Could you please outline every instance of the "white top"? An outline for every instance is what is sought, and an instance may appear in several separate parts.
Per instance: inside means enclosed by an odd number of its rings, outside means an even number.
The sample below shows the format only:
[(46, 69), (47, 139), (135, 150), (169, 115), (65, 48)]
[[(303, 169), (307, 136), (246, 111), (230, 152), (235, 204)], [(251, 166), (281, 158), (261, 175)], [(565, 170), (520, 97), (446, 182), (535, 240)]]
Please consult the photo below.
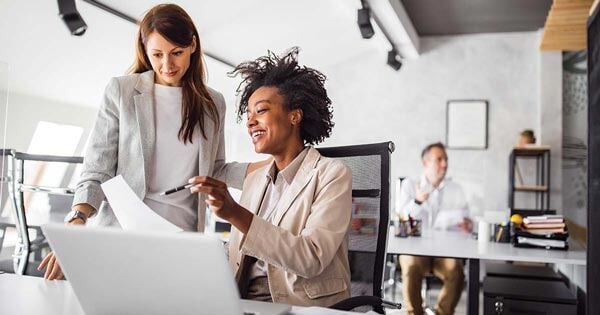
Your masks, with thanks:
[(199, 142), (199, 132), (194, 132), (193, 143), (185, 143), (178, 138), (178, 134), (182, 121), (182, 88), (154, 84), (156, 136), (155, 149), (151, 158), (151, 171), (148, 175), (148, 191), (143, 201), (157, 213), (172, 223), (187, 231), (195, 231), (197, 219), (197, 195), (185, 190), (160, 197), (161, 192), (183, 185), (187, 184), (188, 179), (198, 174)]
[[(461, 187), (450, 179), (444, 179), (438, 187), (433, 187), (423, 174), (418, 182), (407, 177), (402, 183), (399, 204), (401, 208), (395, 211), (402, 211), (399, 214), (405, 217), (409, 215), (414, 218), (422, 220), (423, 227), (442, 229), (450, 229), (455, 228), (457, 224), (462, 222), (464, 218), (470, 217), (466, 197)], [(415, 202), (417, 184), (423, 191), (429, 191), (429, 196), (427, 200), (420, 205)]]
[[(295, 157), (293, 161), (277, 174), (276, 170), (276, 166), (274, 162), (272, 162), (267, 177), (269, 179), (267, 188), (263, 197), (258, 214), (260, 217), (270, 222), (277, 214), (277, 208), (280, 198), (292, 183), (294, 178), (301, 166), (304, 159), (308, 153), (309, 149), (308, 146)], [(267, 272), (265, 264), (262, 260), (258, 260), (253, 266), (250, 275), (250, 280), (263, 276), (267, 276)]]

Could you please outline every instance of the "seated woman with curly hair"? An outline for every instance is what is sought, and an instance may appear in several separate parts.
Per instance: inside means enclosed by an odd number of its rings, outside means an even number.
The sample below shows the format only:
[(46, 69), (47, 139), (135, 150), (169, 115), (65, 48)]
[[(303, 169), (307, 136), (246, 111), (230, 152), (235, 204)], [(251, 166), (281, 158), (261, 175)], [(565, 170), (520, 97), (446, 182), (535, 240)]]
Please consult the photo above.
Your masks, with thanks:
[(242, 94), (238, 110), (238, 121), (245, 113), (247, 117), (247, 128), (256, 152), (270, 154), (273, 160), (270, 164), (248, 175), (244, 183), (240, 204), (233, 200), (224, 183), (208, 177), (195, 177), (190, 180), (192, 192), (208, 194), (207, 203), (215, 214), (233, 224), (229, 247), (229, 261), (234, 271), (242, 298), (306, 306), (330, 306), (350, 296), (350, 276), (347, 233), (351, 217), (351, 194), (352, 178), (350, 169), (339, 161), (323, 157), (310, 145), (318, 143), (329, 137), (333, 126), (331, 102), (324, 87), (325, 76), (318, 71), (298, 64), (297, 60), (298, 48), (280, 58), (271, 53), (254, 61), (240, 64), (231, 74), (241, 76), (243, 80), (237, 92)]

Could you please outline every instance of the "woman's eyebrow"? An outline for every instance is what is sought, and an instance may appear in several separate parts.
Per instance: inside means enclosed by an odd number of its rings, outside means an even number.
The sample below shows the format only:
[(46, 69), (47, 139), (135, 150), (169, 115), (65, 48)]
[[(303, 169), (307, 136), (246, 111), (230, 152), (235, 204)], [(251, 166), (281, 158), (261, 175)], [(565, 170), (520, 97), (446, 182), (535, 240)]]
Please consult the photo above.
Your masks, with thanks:
[(271, 104), (271, 101), (267, 99), (262, 99), (264, 100), (260, 100), (254, 103), (254, 107), (255, 106), (259, 104), (264, 102), (265, 103)]
[[(183, 47), (182, 47), (176, 46), (178, 47), (175, 47), (168, 51), (171, 52), (177, 49), (183, 49)], [(162, 52), (162, 50), (155, 48), (153, 48), (150, 50), (158, 52)]]
[[(255, 107), (259, 105), (261, 103), (266, 103), (271, 104), (271, 101), (267, 99), (262, 99), (264, 100), (260, 100), (252, 104), (248, 104), (250, 105), (254, 105), (252, 106)], [(246, 109), (245, 113), (248, 115), (251, 112), (250, 107), (249, 105)]]

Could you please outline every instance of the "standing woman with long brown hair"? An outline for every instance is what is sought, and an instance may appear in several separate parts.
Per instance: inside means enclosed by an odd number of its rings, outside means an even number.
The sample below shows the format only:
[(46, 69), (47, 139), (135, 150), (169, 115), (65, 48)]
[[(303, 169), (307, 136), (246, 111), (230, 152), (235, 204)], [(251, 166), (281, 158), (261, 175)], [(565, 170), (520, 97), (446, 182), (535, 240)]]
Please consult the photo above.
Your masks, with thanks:
[[(198, 33), (189, 15), (179, 6), (172, 4), (161, 4), (150, 9), (141, 21), (137, 37), (135, 60), (128, 75), (111, 79), (106, 89), (95, 125), (90, 137), (84, 161), (84, 168), (75, 193), (72, 212), (66, 218), (67, 224), (85, 224), (88, 219), (99, 225), (118, 225), (108, 203), (103, 202), (105, 198), (100, 185), (104, 182), (118, 175), (122, 176), (140, 199), (161, 216), (186, 231), (203, 231), (205, 222), (205, 197), (192, 194), (187, 190), (168, 195), (160, 195), (166, 190), (185, 184), (189, 178), (199, 175), (216, 176), (234, 187), (241, 188), (246, 174), (257, 168), (260, 164), (225, 163), (224, 127), (225, 105), (223, 95), (205, 85), (206, 75)], [(50, 252), (37, 269), (46, 268), (45, 279), (60, 279), (64, 277), (54, 255)]]

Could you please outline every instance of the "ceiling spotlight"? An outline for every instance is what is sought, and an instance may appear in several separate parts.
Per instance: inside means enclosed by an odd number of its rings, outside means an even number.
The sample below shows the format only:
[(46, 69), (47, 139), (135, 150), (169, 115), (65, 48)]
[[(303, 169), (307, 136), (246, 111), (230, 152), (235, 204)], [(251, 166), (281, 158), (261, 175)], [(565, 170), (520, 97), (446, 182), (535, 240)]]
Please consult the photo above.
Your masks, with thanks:
[(366, 39), (371, 38), (374, 34), (374, 30), (371, 24), (370, 17), (370, 10), (364, 1), (361, 1), (362, 5), (362, 9), (358, 9), (357, 17), (357, 21), (361, 34), (362, 37)]
[(75, 36), (80, 36), (84, 34), (87, 29), (87, 26), (83, 19), (77, 10), (75, 4), (75, 0), (58, 0), (59, 15), (64, 22), (68, 28), (71, 34)]
[(390, 66), (395, 70), (397, 71), (401, 68), (402, 64), (402, 60), (397, 51), (394, 48), (388, 52), (387, 63)]

